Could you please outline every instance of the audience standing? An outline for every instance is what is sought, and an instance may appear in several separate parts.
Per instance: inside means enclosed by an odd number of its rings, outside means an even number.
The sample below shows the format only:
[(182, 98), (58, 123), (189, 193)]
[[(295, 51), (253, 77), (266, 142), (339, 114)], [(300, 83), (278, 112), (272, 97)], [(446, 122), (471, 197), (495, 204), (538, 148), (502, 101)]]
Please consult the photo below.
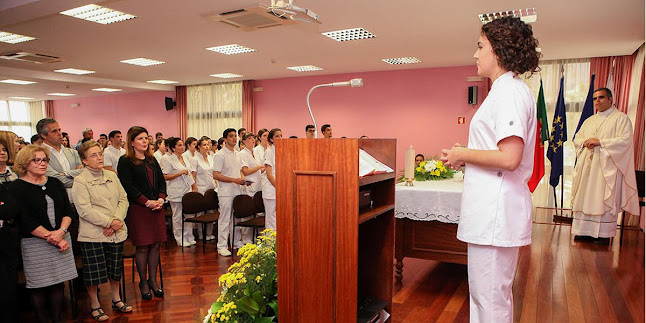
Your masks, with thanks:
[(282, 138), (282, 131), (276, 127), (269, 132), (268, 140), (271, 146), (265, 153), (264, 159), (264, 163), (266, 175), (266, 179), (262, 187), (262, 192), (265, 209), (265, 227), (268, 229), (276, 230), (276, 192), (275, 188), (276, 184), (275, 173), (275, 148), (273, 144), (276, 139)]
[[(20, 243), (27, 289), (31, 289), (31, 296), (36, 315), (40, 322), (60, 322), (64, 306), (64, 282), (76, 278), (77, 274), (73, 253), (70, 247), (72, 242), (68, 229), (72, 221), (73, 211), (64, 186), (58, 179), (46, 176), (49, 159), (47, 148), (29, 145), (18, 153), (13, 169), (22, 177), (10, 184), (10, 193), (20, 206), (18, 220), (22, 237)], [(48, 303), (51, 312), (49, 317), (47, 313)]]
[(182, 197), (187, 193), (193, 191), (197, 191), (194, 178), (191, 174), (191, 170), (190, 160), (184, 159), (183, 154), (185, 150), (184, 144), (180, 138), (172, 137), (167, 140), (168, 144), (167, 148), (172, 154), (163, 157), (162, 168), (164, 178), (167, 182), (167, 199), (170, 203), (172, 214), (172, 220), (173, 234), (177, 244), (181, 247), (185, 247), (196, 244), (195, 238), (193, 234), (193, 224), (187, 225), (182, 237)]
[(80, 246), (83, 268), (83, 280), (88, 292), (90, 300), (90, 314), (97, 321), (104, 321), (109, 318), (103, 311), (99, 302), (97, 290), (99, 284), (103, 284), (109, 280), (112, 294), (112, 309), (122, 313), (132, 312), (133, 308), (122, 301), (119, 292), (119, 284), (123, 268), (123, 242), (127, 237), (127, 227), (123, 224), (128, 208), (128, 198), (115, 173), (103, 170), (104, 158), (99, 142), (87, 141), (81, 145), (78, 151), (81, 159), (86, 166), (84, 170), (76, 177), (72, 189), (72, 195), (79, 218), (79, 232), (78, 239)]
[(130, 202), (126, 219), (130, 238), (136, 249), (135, 260), (140, 280), (139, 287), (143, 300), (152, 300), (151, 289), (156, 297), (163, 297), (164, 293), (159, 287), (156, 280), (157, 267), (160, 263), (159, 246), (161, 241), (166, 241), (165, 219), (162, 207), (166, 196), (166, 184), (160, 167), (155, 158), (148, 151), (148, 136), (147, 131), (144, 127), (134, 126), (128, 130), (126, 138), (127, 153), (120, 158), (118, 166), (118, 176)]

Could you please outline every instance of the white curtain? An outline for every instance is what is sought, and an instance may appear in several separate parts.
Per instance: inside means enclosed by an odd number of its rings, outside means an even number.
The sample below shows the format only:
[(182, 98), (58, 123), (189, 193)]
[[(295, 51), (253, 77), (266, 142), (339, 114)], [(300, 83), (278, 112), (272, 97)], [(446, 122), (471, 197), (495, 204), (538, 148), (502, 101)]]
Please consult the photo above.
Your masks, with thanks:
[(636, 111), (640, 89), (639, 88), (641, 82), (642, 72), (644, 63), (645, 47), (643, 43), (637, 51), (636, 57), (632, 72), (631, 79), (630, 93), (629, 97), (627, 114), (632, 123), (635, 127)]
[[(31, 101), (33, 102), (29, 102), (29, 113), (31, 126), (31, 130), (32, 134), (36, 134), (36, 126), (37, 122), (45, 117), (45, 106), (44, 101)], [(24, 139), (28, 140), (30, 139), (26, 138)]]
[[(525, 80), (537, 99), (540, 86), (540, 81), (542, 77), (546, 106), (549, 130), (551, 127), (560, 85), (561, 70), (563, 70), (564, 78), (564, 98), (566, 106), (568, 141), (564, 143), (564, 171), (563, 182), (557, 186), (556, 193), (560, 208), (561, 192), (563, 188), (563, 207), (570, 208), (572, 173), (575, 160), (575, 154), (572, 139), (580, 118), (581, 112), (587, 96), (590, 82), (590, 59), (571, 59), (567, 60), (540, 61), (541, 72)], [(554, 192), (549, 184), (550, 168), (550, 161), (545, 156), (545, 175), (532, 195), (532, 199), (534, 207), (555, 207)]]
[(207, 136), (216, 140), (221, 137), (224, 130), (228, 128), (232, 128), (236, 129), (242, 127), (242, 82), (234, 82), (230, 83), (221, 83), (187, 86), (187, 135), (197, 138)]

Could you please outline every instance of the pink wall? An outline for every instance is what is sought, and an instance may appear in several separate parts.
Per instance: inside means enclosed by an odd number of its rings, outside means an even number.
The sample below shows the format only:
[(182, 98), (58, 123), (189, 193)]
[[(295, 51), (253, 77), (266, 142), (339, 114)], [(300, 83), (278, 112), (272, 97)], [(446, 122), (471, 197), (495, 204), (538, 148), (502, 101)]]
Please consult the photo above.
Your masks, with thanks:
[[(138, 125), (144, 127), (153, 134), (161, 130), (165, 137), (178, 135), (177, 124), (177, 110), (165, 111), (164, 97), (170, 97), (175, 98), (175, 92), (157, 91), (147, 91), (134, 93), (115, 94), (93, 97), (58, 100), (54, 101), (55, 117), (58, 121), (63, 131), (69, 133), (72, 145), (76, 144), (82, 137), (81, 133), (84, 128), (92, 128), (94, 133), (94, 139), (98, 139), (100, 133), (108, 134), (111, 130), (119, 129), (125, 134), (131, 126)], [(71, 104), (80, 104), (74, 109)]]
[[(363, 78), (365, 86), (358, 88), (341, 87), (337, 88), (319, 88), (310, 96), (310, 103), (320, 131), (320, 126), (327, 123), (332, 125), (334, 137), (359, 137), (364, 134), (371, 138), (397, 138), (397, 170), (403, 169), (404, 150), (412, 145), (417, 152), (429, 157), (440, 154), (442, 148), (450, 147), (457, 142), (466, 144), (468, 137), (468, 125), (477, 108), (467, 103), (467, 88), (476, 84), (479, 88), (478, 103), (484, 99), (484, 82), (466, 82), (466, 76), (478, 75), (475, 66), (453, 67), (358, 73), (264, 80), (256, 81), (254, 86), (263, 88), (263, 92), (254, 92), (256, 129), (281, 127), (284, 138), (293, 135), (305, 137), (304, 126), (311, 123), (306, 103), (306, 96), (310, 88), (317, 84), (346, 81), (352, 78)], [(462, 125), (457, 124), (458, 115), (466, 117), (466, 123)]]

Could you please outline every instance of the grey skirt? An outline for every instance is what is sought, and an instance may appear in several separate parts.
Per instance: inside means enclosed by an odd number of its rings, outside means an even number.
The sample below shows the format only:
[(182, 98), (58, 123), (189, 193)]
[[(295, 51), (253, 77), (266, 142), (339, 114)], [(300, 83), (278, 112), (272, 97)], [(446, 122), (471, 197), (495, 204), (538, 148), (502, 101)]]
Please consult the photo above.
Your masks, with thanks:
[(71, 247), (64, 252), (60, 252), (58, 247), (49, 244), (46, 240), (37, 237), (21, 238), (21, 248), (23, 260), (24, 272), (26, 280), (26, 288), (40, 288), (53, 285), (73, 279), (78, 277), (71, 245), (70, 233), (66, 233), (63, 237)]

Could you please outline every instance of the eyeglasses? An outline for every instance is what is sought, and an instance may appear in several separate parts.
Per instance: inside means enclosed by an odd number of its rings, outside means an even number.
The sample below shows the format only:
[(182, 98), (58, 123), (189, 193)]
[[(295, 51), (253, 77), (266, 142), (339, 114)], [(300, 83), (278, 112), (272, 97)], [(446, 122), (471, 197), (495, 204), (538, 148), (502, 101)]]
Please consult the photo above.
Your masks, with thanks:
[(103, 153), (101, 152), (97, 153), (94, 153), (88, 156), (88, 158), (95, 158), (99, 157), (101, 158), (103, 157)]
[(49, 163), (50, 159), (51, 158), (46, 157), (44, 158), (35, 158), (30, 161), (34, 162), (36, 164), (42, 164), (44, 162), (45, 164)]

